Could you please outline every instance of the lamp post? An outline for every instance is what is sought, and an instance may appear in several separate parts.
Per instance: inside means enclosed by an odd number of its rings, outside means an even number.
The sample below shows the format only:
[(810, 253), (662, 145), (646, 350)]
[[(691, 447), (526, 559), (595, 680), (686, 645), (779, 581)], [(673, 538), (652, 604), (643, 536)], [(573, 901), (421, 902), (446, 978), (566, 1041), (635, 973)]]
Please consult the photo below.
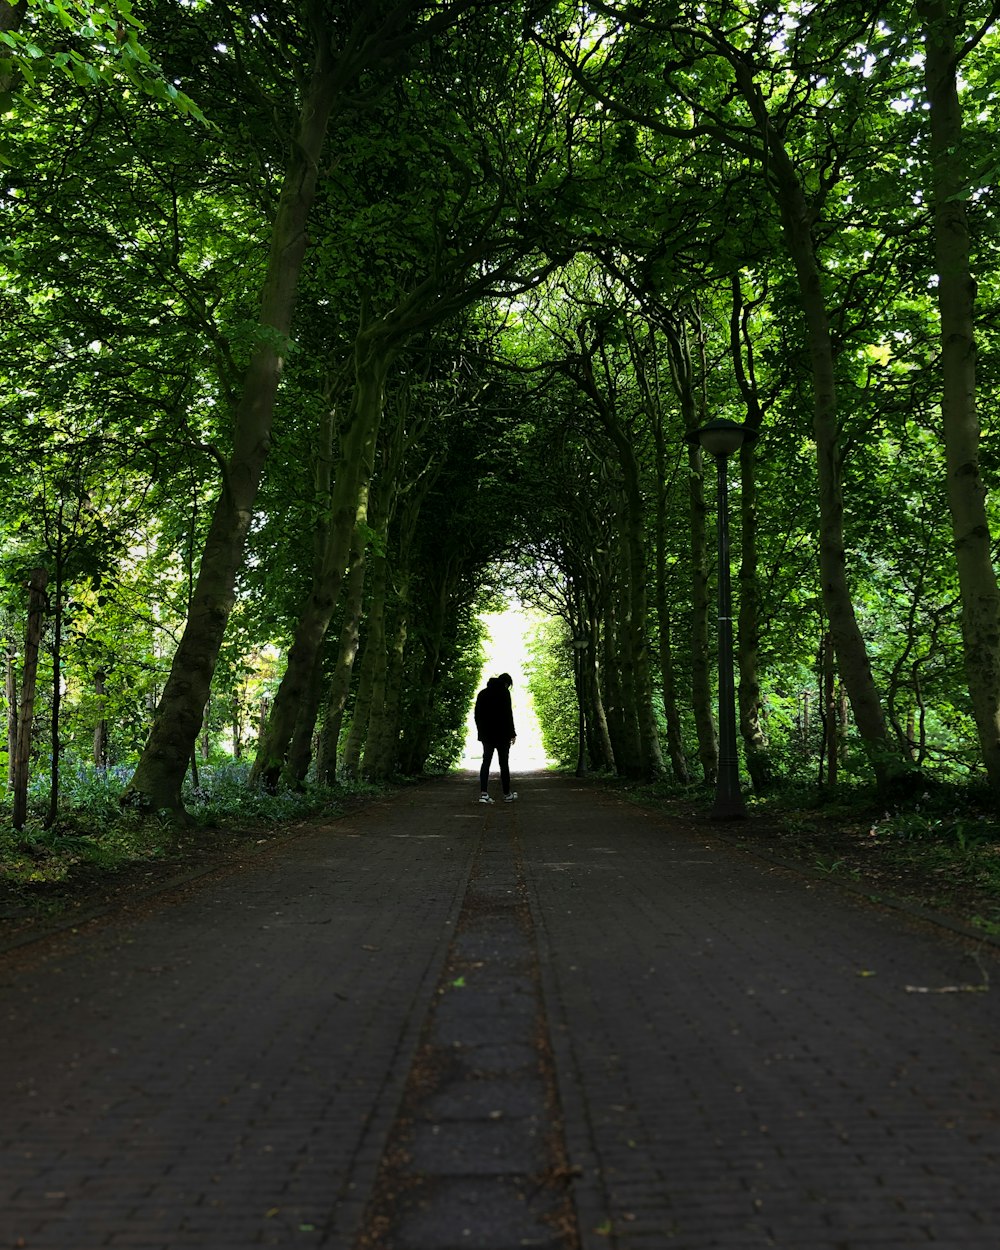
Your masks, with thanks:
[(718, 819), (741, 819), (747, 817), (740, 786), (736, 727), (734, 659), (728, 527), (728, 493), (727, 464), (729, 456), (757, 437), (757, 431), (725, 418), (716, 418), (686, 436), (688, 442), (701, 447), (715, 458), (717, 470), (718, 590), (718, 686), (719, 756), (715, 800), (711, 815)]

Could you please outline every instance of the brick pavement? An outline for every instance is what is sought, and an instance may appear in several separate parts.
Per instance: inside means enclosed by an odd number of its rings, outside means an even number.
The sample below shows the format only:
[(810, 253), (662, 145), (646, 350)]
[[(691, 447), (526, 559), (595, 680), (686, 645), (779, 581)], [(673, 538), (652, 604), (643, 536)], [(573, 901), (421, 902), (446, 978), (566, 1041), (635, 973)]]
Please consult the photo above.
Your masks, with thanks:
[[(454, 1083), (433, 1088), (416, 1125), (415, 1169), (435, 1173), (454, 1204), (411, 1203), (381, 1239), (397, 1250), (548, 1243), (482, 1201), (470, 1219), (469, 1194), (497, 1193), (542, 1166), (542, 1092), (530, 1082), (491, 1085), (529, 1041), (503, 1032), (540, 985), (555, 1063), (567, 1161), (582, 1170), (572, 1187), (582, 1250), (781, 1246), (788, 1250), (890, 1250), (928, 1245), (993, 1250), (1000, 1245), (1000, 1011), (995, 992), (908, 993), (981, 982), (996, 954), (773, 865), (563, 778), (519, 778), (520, 803), (480, 809), (467, 778), (426, 785), (269, 850), (237, 872), (203, 881), (142, 917), (124, 918), (0, 960), (0, 1245), (42, 1250), (92, 1250), (105, 1246), (226, 1250), (262, 1245), (352, 1248), (400, 1108), (422, 1036), (458, 1049)], [(484, 929), (455, 925), (486, 879), (494, 895), (526, 886), (533, 923), (514, 933), (501, 907)], [(453, 957), (478, 952), (487, 978), (441, 1003)], [(485, 1157), (481, 1121), (500, 1108), (506, 1120)]]
[(983, 992), (910, 992), (996, 981), (996, 949), (979, 949), (946, 933), (731, 848), (710, 837), (678, 834), (670, 822), (570, 782), (541, 779), (524, 795), (523, 836), (571, 1158), (586, 1169), (576, 1195), (585, 1250), (780, 1246), (792, 1250), (908, 1250), (926, 1245), (996, 1250), (1000, 1243), (1000, 1004), (996, 988)]
[(319, 1235), (346, 1238), (358, 1221), (392, 1120), (464, 891), (482, 819), (470, 805), (455, 806), (453, 788), (427, 786), (274, 848), (234, 874), (203, 882), (144, 919), (98, 927), (58, 941), (42, 962), (15, 951), (0, 966), (0, 1245), (45, 1250), (94, 1250), (98, 1247), (241, 1249), (251, 1246), (315, 1246)]

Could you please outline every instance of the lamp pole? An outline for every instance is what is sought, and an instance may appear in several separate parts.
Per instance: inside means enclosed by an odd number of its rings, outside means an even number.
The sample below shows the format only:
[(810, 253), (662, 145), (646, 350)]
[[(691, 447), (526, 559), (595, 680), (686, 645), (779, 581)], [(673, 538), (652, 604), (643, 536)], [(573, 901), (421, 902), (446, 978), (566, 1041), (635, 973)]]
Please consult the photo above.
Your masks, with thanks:
[(716, 418), (687, 436), (687, 441), (700, 446), (715, 458), (717, 470), (718, 594), (718, 731), (719, 753), (715, 798), (711, 815), (717, 819), (744, 819), (746, 811), (740, 785), (736, 722), (735, 679), (735, 662), (733, 640), (730, 558), (728, 528), (729, 515), (728, 494), (728, 458), (744, 444), (756, 438), (757, 431), (724, 418)]

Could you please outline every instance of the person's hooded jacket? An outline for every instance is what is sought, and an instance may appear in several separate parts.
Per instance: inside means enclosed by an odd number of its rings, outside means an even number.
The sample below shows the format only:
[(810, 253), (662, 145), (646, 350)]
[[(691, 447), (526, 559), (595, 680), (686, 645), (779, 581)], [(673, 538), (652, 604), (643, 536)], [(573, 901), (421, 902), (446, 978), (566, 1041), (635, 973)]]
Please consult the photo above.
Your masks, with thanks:
[(516, 736), (513, 720), (510, 693), (506, 685), (497, 678), (493, 677), (488, 680), (487, 685), (477, 696), (474, 713), (478, 739), (484, 743), (491, 744), (510, 743)]

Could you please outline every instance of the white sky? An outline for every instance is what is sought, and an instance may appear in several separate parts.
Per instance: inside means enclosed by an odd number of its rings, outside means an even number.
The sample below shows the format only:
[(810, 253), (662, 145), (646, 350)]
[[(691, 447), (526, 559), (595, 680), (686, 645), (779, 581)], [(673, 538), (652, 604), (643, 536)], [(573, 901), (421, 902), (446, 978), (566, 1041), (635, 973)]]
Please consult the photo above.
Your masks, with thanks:
[[(540, 729), (528, 689), (524, 669), (527, 656), (527, 642), (538, 618), (537, 614), (519, 604), (515, 604), (503, 612), (484, 614), (481, 618), (487, 628), (489, 636), (484, 642), (486, 661), (477, 690), (482, 688), (489, 677), (508, 671), (513, 679), (511, 694), (517, 740), (510, 754), (511, 773), (516, 777), (517, 772), (542, 769), (549, 763), (542, 745)], [(482, 759), (482, 745), (477, 741), (473, 713), (470, 707), (467, 725), (467, 737), (461, 767), (478, 769)]]

